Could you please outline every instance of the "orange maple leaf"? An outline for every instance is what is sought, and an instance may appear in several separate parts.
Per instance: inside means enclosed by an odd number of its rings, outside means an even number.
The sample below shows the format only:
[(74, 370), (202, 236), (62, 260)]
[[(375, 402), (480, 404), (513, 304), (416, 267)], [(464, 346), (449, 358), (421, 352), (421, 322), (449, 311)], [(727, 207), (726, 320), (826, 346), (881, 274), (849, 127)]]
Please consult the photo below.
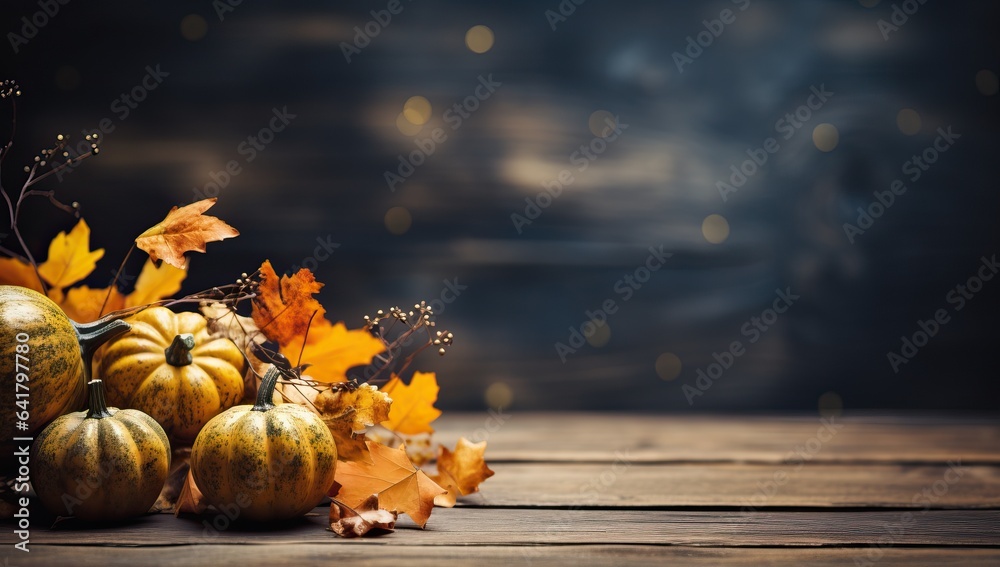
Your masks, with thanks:
[(81, 219), (70, 232), (60, 232), (50, 243), (47, 260), (38, 266), (38, 272), (41, 277), (54, 288), (62, 289), (80, 281), (88, 276), (96, 267), (96, 262), (105, 254), (103, 249), (91, 251), (89, 247), (90, 235), (90, 229), (85, 220)]
[(25, 287), (42, 293), (43, 291), (39, 277), (31, 265), (15, 258), (0, 258), (0, 284)]
[(443, 494), (445, 490), (412, 464), (408, 458), (403, 447), (393, 449), (368, 440), (367, 445), (372, 461), (349, 461), (339, 463), (335, 474), (335, 482), (331, 495), (347, 506), (357, 508), (372, 495), (378, 495), (380, 508), (408, 514), (421, 527), (425, 526), (433, 508), (435, 495)]
[(87, 323), (99, 319), (102, 315), (102, 306), (105, 314), (125, 307), (125, 297), (116, 289), (110, 290), (112, 295), (108, 298), (109, 288), (94, 288), (84, 285), (69, 289), (64, 293), (57, 289), (50, 289), (48, 295), (64, 312), (71, 319), (79, 323)]
[(458, 440), (454, 453), (441, 444), (439, 447), (439, 454), (437, 464), (438, 474), (430, 477), (436, 482), (447, 490), (446, 494), (438, 495), (434, 501), (436, 505), (446, 507), (453, 507), (457, 501), (457, 497), (471, 494), (479, 490), (479, 485), (495, 473), (485, 464), (484, 455), (487, 443), (483, 441), (478, 443), (473, 443), (461, 436)]
[(240, 232), (218, 218), (201, 214), (216, 203), (216, 198), (201, 200), (179, 208), (174, 206), (164, 219), (138, 236), (135, 240), (137, 246), (148, 253), (155, 262), (161, 260), (179, 269), (185, 269), (187, 262), (184, 253), (192, 251), (205, 252), (207, 243), (237, 236)]
[(331, 325), (325, 318), (317, 323), (316, 320), (309, 331), (304, 350), (302, 337), (295, 337), (288, 343), (281, 346), (280, 351), (291, 361), (311, 364), (307, 372), (311, 378), (320, 382), (333, 383), (347, 381), (347, 369), (355, 366), (369, 364), (374, 356), (385, 350), (385, 345), (364, 329), (348, 330), (342, 321)]
[(290, 277), (286, 275), (279, 278), (269, 260), (265, 260), (260, 269), (260, 285), (253, 301), (252, 316), (254, 321), (268, 339), (284, 345), (305, 335), (311, 323), (315, 324), (324, 318), (325, 311), (320, 303), (312, 296), (320, 291), (323, 284), (317, 281), (309, 269), (303, 268)]
[(441, 411), (433, 406), (439, 391), (439, 387), (434, 373), (427, 373), (415, 372), (409, 385), (404, 384), (398, 376), (393, 375), (392, 379), (381, 389), (392, 398), (393, 402), (390, 408), (389, 419), (381, 423), (386, 428), (401, 434), (411, 435), (421, 433), (431, 433), (435, 430), (429, 424), (441, 415)]

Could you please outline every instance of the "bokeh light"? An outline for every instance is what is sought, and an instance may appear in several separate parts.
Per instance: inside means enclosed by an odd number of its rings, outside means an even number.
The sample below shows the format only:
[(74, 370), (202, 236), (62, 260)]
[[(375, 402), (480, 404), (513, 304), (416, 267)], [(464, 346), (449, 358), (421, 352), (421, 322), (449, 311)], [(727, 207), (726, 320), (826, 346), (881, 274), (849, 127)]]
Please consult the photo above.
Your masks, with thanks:
[(726, 218), (718, 214), (710, 214), (703, 220), (701, 229), (703, 237), (709, 242), (713, 244), (720, 244), (728, 239), (730, 232), (729, 224)]
[(422, 96), (412, 96), (403, 104), (403, 116), (411, 123), (415, 125), (422, 125), (427, 123), (431, 116), (432, 111), (432, 107), (428, 99)]
[(490, 50), (494, 43), (494, 35), (492, 30), (488, 27), (484, 25), (475, 25), (466, 32), (465, 41), (467, 48), (474, 52), (481, 54)]
[(590, 115), (588, 122), (589, 129), (595, 136), (606, 137), (614, 133), (617, 126), (616, 118), (612, 113), (606, 110), (597, 110)]
[(834, 125), (827, 123), (822, 123), (815, 127), (812, 135), (813, 141), (817, 149), (824, 152), (829, 152), (834, 150), (837, 146), (839, 142), (839, 131)]
[(656, 360), (655, 365), (656, 373), (662, 380), (671, 381), (675, 379), (679, 376), (682, 369), (682, 363), (679, 357), (675, 354), (671, 352), (664, 352)]
[(385, 225), (390, 234), (399, 235), (405, 234), (410, 229), (412, 222), (412, 218), (410, 213), (406, 208), (397, 206), (389, 209), (386, 213), (384, 219)]
[(500, 409), (504, 409), (510, 406), (514, 398), (514, 393), (512, 389), (507, 383), (501, 381), (497, 381), (491, 383), (486, 389), (484, 393), (484, 401), (489, 408)]
[(897, 126), (902, 133), (908, 135), (915, 135), (921, 130), (922, 122), (920, 115), (916, 110), (909, 108), (903, 108), (897, 115)]
[(180, 26), (181, 35), (186, 39), (190, 41), (197, 41), (205, 37), (207, 33), (207, 22), (203, 17), (197, 14), (190, 14), (182, 19)]
[(590, 323), (594, 325), (595, 330), (591, 335), (587, 337), (587, 342), (592, 346), (598, 348), (607, 345), (611, 337), (611, 332), (609, 324), (605, 321), (603, 324), (598, 321), (591, 321)]
[(821, 416), (826, 417), (837, 416), (841, 415), (843, 408), (843, 402), (841, 396), (835, 392), (829, 391), (820, 396), (818, 400), (818, 410)]

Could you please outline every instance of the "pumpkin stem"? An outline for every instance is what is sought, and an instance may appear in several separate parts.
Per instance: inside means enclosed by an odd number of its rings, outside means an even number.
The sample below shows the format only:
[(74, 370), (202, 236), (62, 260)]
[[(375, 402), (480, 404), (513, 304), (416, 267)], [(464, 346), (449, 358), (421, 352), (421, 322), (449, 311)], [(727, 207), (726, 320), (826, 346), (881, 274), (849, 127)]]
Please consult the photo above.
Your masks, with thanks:
[(97, 379), (88, 381), (89, 401), (89, 407), (86, 419), (100, 419), (112, 416), (107, 407), (105, 396), (105, 392), (102, 380)]
[(277, 380), (280, 374), (278, 370), (272, 365), (265, 374), (258, 390), (256, 402), (251, 411), (267, 411), (274, 408), (273, 399), (273, 395)]
[(105, 320), (85, 325), (74, 324), (77, 332), (77, 336), (80, 347), (81, 357), (83, 361), (85, 380), (89, 383), (92, 376), (92, 362), (94, 354), (99, 347), (109, 340), (131, 330), (131, 326), (122, 319)]
[(193, 335), (189, 334), (179, 334), (175, 336), (171, 344), (164, 350), (166, 362), (172, 366), (179, 367), (192, 364), (193, 358), (191, 352), (195, 345), (195, 341)]

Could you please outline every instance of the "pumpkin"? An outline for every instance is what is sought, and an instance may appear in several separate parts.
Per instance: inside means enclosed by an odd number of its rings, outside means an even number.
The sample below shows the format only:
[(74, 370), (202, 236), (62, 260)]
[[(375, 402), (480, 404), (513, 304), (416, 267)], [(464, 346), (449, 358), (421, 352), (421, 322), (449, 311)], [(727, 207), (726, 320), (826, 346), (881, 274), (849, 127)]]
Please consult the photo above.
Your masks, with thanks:
[(239, 348), (228, 338), (210, 336), (205, 317), (195, 313), (175, 313), (164, 307), (152, 307), (128, 318), (133, 330), (130, 334), (111, 341), (101, 349), (97, 373), (106, 382), (108, 402), (113, 405), (141, 410), (156, 419), (172, 439), (190, 442), (210, 419), (239, 402), (243, 398), (244, 387), (243, 370), (244, 358)]
[(280, 520), (301, 516), (313, 509), (324, 498), (333, 483), (338, 454), (332, 434), (319, 416), (304, 406), (288, 403), (275, 406), (272, 402), (278, 371), (272, 366), (262, 380), (255, 404), (234, 407), (213, 418), (198, 435), (191, 452), (191, 469), (195, 483), (207, 502), (222, 510), (239, 506), (239, 517), (259, 521)]
[[(4, 444), (14, 436), (31, 437), (45, 425), (57, 417), (82, 408), (86, 399), (86, 382), (82, 350), (92, 350), (110, 338), (129, 330), (124, 321), (103, 319), (89, 324), (78, 324), (69, 319), (57, 305), (44, 295), (25, 287), (0, 285), (0, 353), (4, 369), (0, 377), (0, 431)], [(21, 429), (17, 422), (25, 422), (27, 429)]]
[(36, 440), (31, 455), (32, 483), (38, 497), (49, 512), (62, 516), (72, 515), (87, 521), (115, 521), (147, 513), (158, 497), (168, 474), (170, 462), (170, 446), (165, 431), (151, 417), (137, 410), (110, 408), (106, 405), (102, 380), (92, 380), (88, 384), (90, 402), (89, 410), (68, 414), (58, 418), (42, 431)]

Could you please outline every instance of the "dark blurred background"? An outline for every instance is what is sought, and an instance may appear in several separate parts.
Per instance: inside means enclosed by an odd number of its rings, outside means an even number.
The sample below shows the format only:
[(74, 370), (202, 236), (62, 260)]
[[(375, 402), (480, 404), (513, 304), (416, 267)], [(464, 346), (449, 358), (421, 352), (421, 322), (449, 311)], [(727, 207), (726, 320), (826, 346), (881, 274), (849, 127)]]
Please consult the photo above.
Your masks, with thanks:
[[(8, 192), (21, 187), (21, 167), (60, 132), (74, 136), (108, 125), (100, 156), (41, 187), (82, 205), (95, 245), (108, 250), (90, 284), (105, 286), (134, 236), (161, 219), (168, 207), (218, 193), (216, 213), (243, 233), (193, 257), (185, 293), (229, 282), (269, 257), (280, 271), (308, 265), (326, 285), (321, 298), (331, 317), (359, 327), (361, 315), (392, 305), (437, 300), (442, 323), (459, 337), (448, 357), (424, 354), (416, 368), (437, 371), (445, 409), (621, 409), (691, 411), (815, 410), (822, 407), (997, 411), (1000, 392), (995, 361), (1000, 280), (968, 282), (998, 250), (998, 12), (996, 2), (800, 0), (466, 2), (451, 1), (102, 3), (4, 0), (2, 77), (20, 81), (16, 145), (1, 174)], [(69, 229), (74, 221), (37, 199), (22, 222), (39, 256), (56, 231)], [(891, 360), (940, 308), (949, 319), (906, 363)], [(799, 296), (783, 314), (768, 313), (779, 290)], [(670, 255), (659, 270), (643, 271), (651, 248)], [(730, 166), (752, 173), (723, 200), (719, 183), (740, 183)], [(405, 179), (387, 182), (386, 172), (401, 174), (400, 160), (420, 162)], [(896, 178), (907, 188), (880, 210), (875, 191), (887, 202)], [(614, 308), (601, 326), (588, 323), (607, 302)], [(565, 170), (558, 197), (539, 196)], [(972, 289), (959, 311), (958, 284)], [(240, 172), (226, 180), (226, 165), (234, 159)], [(859, 222), (858, 206), (878, 217)], [(314, 255), (319, 240), (334, 252)], [(271, 118), (287, 109), (286, 125)]]

